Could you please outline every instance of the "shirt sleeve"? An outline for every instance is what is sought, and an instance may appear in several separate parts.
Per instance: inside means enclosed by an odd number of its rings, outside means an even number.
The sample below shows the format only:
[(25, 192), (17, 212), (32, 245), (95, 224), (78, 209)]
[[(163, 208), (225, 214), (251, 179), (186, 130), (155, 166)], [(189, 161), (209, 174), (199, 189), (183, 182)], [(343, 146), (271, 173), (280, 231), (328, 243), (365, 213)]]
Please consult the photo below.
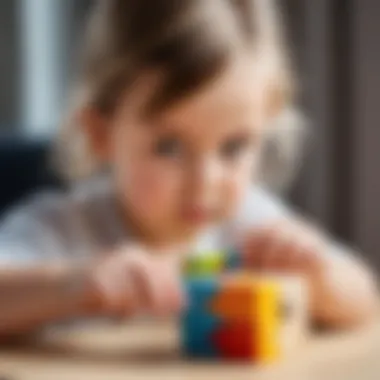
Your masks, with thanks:
[(42, 195), (24, 203), (9, 212), (2, 220), (0, 224), (0, 265), (26, 265), (58, 259), (64, 258), (68, 252), (68, 248), (64, 243), (63, 235), (66, 228), (60, 228), (64, 220), (62, 212), (65, 208), (60, 197), (49, 195)]
[(263, 187), (253, 187), (248, 190), (240, 205), (233, 219), (227, 226), (228, 233), (226, 233), (227, 239), (233, 242), (239, 239), (240, 236), (250, 229), (255, 228), (260, 228), (283, 219), (289, 218), (292, 214), (290, 210), (282, 200)]
[(260, 227), (275, 221), (289, 217), (291, 213), (290, 210), (281, 199), (277, 197), (268, 190), (261, 187), (250, 188), (241, 205), (236, 218), (238, 222), (249, 227), (255, 226)]

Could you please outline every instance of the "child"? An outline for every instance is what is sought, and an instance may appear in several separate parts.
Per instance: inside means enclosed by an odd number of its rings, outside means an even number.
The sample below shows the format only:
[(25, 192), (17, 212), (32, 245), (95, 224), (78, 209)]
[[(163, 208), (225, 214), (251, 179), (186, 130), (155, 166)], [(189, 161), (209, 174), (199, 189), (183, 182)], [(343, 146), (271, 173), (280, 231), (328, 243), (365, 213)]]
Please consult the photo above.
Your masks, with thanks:
[(273, 1), (265, 0), (108, 0), (98, 1), (89, 24), (83, 63), (70, 120), (60, 140), (70, 149), (69, 160), (63, 162), (70, 176), (82, 179), (69, 194), (37, 197), (9, 214), (1, 226), (0, 251), (0, 335), (30, 332), (43, 325), (68, 317), (104, 315), (112, 316), (133, 315), (143, 311), (156, 314), (177, 312), (186, 301), (181, 291), (179, 258), (198, 244), (203, 247), (238, 246), (252, 269), (304, 274), (309, 280), (313, 315), (316, 320), (331, 326), (351, 326), (365, 323), (374, 315), (376, 302), (375, 282), (369, 270), (359, 259), (301, 220), (257, 184), (261, 153), (271, 125), (292, 107), (292, 79), (284, 50)]

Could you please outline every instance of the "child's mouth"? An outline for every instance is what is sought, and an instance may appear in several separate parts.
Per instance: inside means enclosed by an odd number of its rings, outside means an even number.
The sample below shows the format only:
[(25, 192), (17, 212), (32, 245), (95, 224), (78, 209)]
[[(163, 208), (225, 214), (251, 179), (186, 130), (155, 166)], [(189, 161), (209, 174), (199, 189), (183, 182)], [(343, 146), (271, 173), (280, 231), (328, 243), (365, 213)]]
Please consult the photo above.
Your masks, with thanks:
[(189, 206), (191, 207), (186, 207), (183, 211), (182, 215), (184, 219), (185, 220), (190, 223), (197, 224), (202, 224), (206, 223), (211, 220), (212, 214), (212, 213), (210, 209), (200, 206)]

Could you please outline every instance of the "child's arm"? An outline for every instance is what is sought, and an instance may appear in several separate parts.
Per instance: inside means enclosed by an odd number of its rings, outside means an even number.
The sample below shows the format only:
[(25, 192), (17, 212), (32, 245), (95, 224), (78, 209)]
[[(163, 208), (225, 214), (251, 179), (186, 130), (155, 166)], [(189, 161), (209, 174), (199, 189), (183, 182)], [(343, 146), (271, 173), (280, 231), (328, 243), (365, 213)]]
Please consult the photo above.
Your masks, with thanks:
[(325, 324), (341, 327), (363, 324), (374, 318), (377, 314), (378, 308), (379, 296), (375, 276), (371, 269), (359, 259), (359, 254), (350, 253), (348, 249), (337, 247), (330, 242), (327, 246), (328, 251), (326, 255), (322, 260), (322, 269), (313, 286), (314, 292), (313, 313), (316, 319)]
[(82, 269), (61, 265), (48, 265), (32, 268), (16, 268), (6, 267), (0, 268), (0, 341), (10, 336), (28, 333), (50, 322), (82, 315), (89, 313), (89, 307), (92, 301), (89, 297), (89, 293), (85, 285), (85, 277)]
[[(101, 247), (96, 238), (99, 231), (91, 228), (91, 224), (86, 223), (90, 216), (84, 211), (90, 206), (72, 202), (68, 199), (54, 196), (46, 198), (38, 198), (11, 212), (0, 224), (0, 338), (9, 335), (16, 335), (28, 333), (51, 322), (79, 316), (97, 315), (121, 317), (144, 309), (153, 313), (176, 307), (180, 294), (179, 275), (174, 271), (175, 265), (160, 258), (154, 259), (140, 247), (128, 245), (112, 252), (100, 253)], [(75, 266), (78, 258), (82, 267)]]
[(309, 281), (311, 297), (311, 310), (315, 320), (329, 326), (345, 327), (365, 323), (375, 316), (377, 308), (378, 298), (377, 288), (374, 274), (358, 257), (344, 248), (338, 246), (324, 235), (290, 219), (280, 224), (274, 224), (269, 227), (253, 231), (248, 236), (245, 248), (245, 253), (250, 266), (256, 270), (271, 271), (300, 274), (305, 275)]
[[(252, 188), (243, 201), (236, 220), (233, 221), (232, 227), (235, 231), (237, 241), (245, 240), (245, 251), (250, 261), (250, 266), (254, 269), (305, 274), (310, 281), (312, 297), (312, 312), (316, 320), (325, 324), (335, 326), (346, 326), (363, 323), (374, 316), (377, 308), (378, 294), (375, 276), (371, 269), (361, 261), (358, 254), (336, 244), (332, 238), (313, 227), (306, 221), (302, 221), (279, 199), (263, 188)], [(280, 219), (284, 223), (277, 223)]]
[[(79, 315), (83, 312), (84, 299), (82, 293), (82, 285), (79, 274), (79, 269), (62, 263), (66, 261), (63, 252), (67, 252), (67, 258), (71, 257), (67, 247), (61, 244), (60, 230), (54, 226), (63, 226), (61, 212), (55, 201), (51, 202), (49, 197), (46, 201), (39, 198), (23, 204), (2, 218), (0, 226), (0, 339), (7, 335), (22, 334), (35, 329), (49, 322), (72, 316)], [(59, 212), (57, 216), (56, 208)]]
[(48, 265), (31, 269), (22, 269), (0, 268), (0, 341), (10, 335), (18, 335), (30, 332), (49, 323), (73, 317), (96, 315), (113, 316), (126, 316), (141, 312), (146, 312), (154, 314), (172, 313), (180, 310), (183, 304), (183, 299), (178, 261), (170, 255), (160, 256), (154, 256), (135, 246), (127, 246), (107, 255), (102, 260), (91, 262), (81, 268), (68, 265)]

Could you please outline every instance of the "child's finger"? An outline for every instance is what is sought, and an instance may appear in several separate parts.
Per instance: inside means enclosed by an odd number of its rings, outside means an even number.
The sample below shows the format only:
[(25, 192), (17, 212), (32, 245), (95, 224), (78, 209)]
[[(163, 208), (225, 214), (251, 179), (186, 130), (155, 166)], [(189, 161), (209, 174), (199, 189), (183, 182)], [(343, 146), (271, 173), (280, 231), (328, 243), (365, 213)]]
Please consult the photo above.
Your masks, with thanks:
[(323, 252), (325, 252), (322, 242), (317, 239), (314, 239), (304, 243), (302, 247), (303, 251), (302, 260), (301, 258), (300, 264), (303, 270), (307, 272), (312, 272), (316, 274), (322, 269), (323, 259), (322, 261)]
[(177, 281), (177, 269), (173, 264), (169, 258), (151, 258), (146, 262), (145, 262), (140, 273), (141, 288), (145, 302), (145, 310), (157, 315), (165, 315), (171, 312), (179, 303), (181, 298), (180, 291), (179, 278)]
[(243, 241), (243, 245), (242, 249), (244, 262), (251, 267), (256, 267), (261, 266), (263, 253), (270, 249), (271, 244), (274, 236), (277, 236), (284, 226), (284, 222), (278, 222), (263, 228), (252, 230), (247, 238)]
[(287, 230), (283, 224), (276, 224), (262, 230), (260, 234), (256, 239), (256, 243), (251, 246), (251, 254), (252, 261), (254, 268), (264, 269), (263, 270), (272, 268), (276, 263), (278, 259), (279, 251), (282, 247), (289, 239), (289, 235)]
[(265, 270), (274, 270), (281, 269), (283, 262), (286, 258), (283, 253), (290, 243), (289, 237), (284, 234), (278, 234), (268, 238), (267, 247), (265, 251), (262, 252), (262, 256), (260, 265), (260, 269)]
[(262, 265), (263, 253), (269, 249), (270, 239), (270, 230), (260, 230), (260, 231), (256, 231), (251, 234), (246, 242), (244, 246), (243, 252), (244, 260), (248, 267), (254, 268), (258, 268)]
[(182, 288), (181, 273), (181, 269), (180, 262), (177, 258), (172, 259), (170, 257), (162, 262), (161, 277), (162, 280), (160, 286), (163, 299), (162, 302), (163, 312), (164, 314), (175, 313), (180, 311), (184, 305), (185, 301), (184, 293)]
[(120, 312), (121, 299), (124, 298), (123, 279), (123, 274), (119, 263), (115, 260), (109, 260), (98, 265), (93, 273), (92, 277), (100, 297), (101, 298), (102, 308), (107, 311), (112, 313), (116, 312), (116, 313)]
[(157, 273), (154, 267), (150, 261), (142, 257), (141, 260), (137, 261), (134, 275), (134, 279), (136, 287), (136, 293), (139, 297), (139, 301), (141, 311), (148, 312), (155, 312), (160, 309), (161, 300), (160, 291), (160, 273)]
[(296, 243), (293, 239), (289, 239), (281, 248), (279, 252), (278, 257), (277, 268), (283, 272), (289, 271), (293, 272), (298, 271), (302, 268), (301, 261), (303, 257), (303, 253), (302, 246)]
[(186, 305), (186, 300), (184, 292), (182, 287), (182, 283), (179, 277), (175, 276), (172, 276), (167, 278), (166, 286), (163, 290), (165, 295), (165, 313), (170, 314), (176, 314), (180, 312)]
[(320, 252), (320, 241), (313, 234), (309, 234), (307, 230), (294, 228), (295, 229), (290, 230), (291, 237), (287, 245), (283, 246), (283, 250), (281, 254), (280, 254), (283, 258), (281, 268), (285, 270), (304, 272), (310, 267), (311, 260), (315, 255), (316, 252)]
[(125, 316), (129, 316), (134, 314), (140, 309), (141, 305), (141, 299), (139, 298), (138, 291), (135, 281), (135, 272), (134, 274), (135, 269), (134, 265), (129, 261), (125, 263), (123, 275), (123, 282), (120, 282), (121, 289), (124, 295), (123, 300), (123, 312)]
[(272, 234), (268, 236), (267, 250), (263, 252), (262, 265), (263, 269), (270, 270), (279, 270), (281, 271), (289, 267), (292, 260), (291, 256), (294, 252), (294, 238), (290, 230), (284, 226), (275, 231), (272, 231)]

